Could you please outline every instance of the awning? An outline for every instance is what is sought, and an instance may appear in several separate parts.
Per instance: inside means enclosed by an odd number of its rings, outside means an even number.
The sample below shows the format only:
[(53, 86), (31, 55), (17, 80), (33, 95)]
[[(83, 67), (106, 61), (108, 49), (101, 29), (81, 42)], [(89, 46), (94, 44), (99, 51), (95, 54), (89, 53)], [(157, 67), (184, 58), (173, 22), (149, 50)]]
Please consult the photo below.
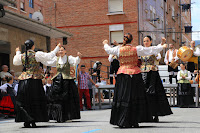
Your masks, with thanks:
[(72, 34), (56, 28), (50, 26), (45, 24), (29, 18), (16, 13), (12, 12), (8, 10), (5, 10), (5, 14), (6, 13), (4, 17), (0, 18), (0, 23), (21, 29), (30, 32), (44, 36), (52, 38), (56, 38), (71, 37), (72, 35)]

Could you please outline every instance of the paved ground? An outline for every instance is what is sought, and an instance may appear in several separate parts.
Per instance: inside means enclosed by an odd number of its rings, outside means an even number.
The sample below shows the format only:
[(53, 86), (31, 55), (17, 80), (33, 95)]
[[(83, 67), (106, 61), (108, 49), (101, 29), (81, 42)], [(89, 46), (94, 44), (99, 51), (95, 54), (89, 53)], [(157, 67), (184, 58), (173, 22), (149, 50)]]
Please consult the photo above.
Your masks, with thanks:
[(16, 123), (15, 124), (14, 119), (4, 119), (0, 116), (0, 133), (129, 133), (133, 132), (138, 133), (138, 132), (143, 133), (180, 133), (178, 132), (185, 133), (200, 133), (200, 108), (172, 108), (174, 114), (169, 116), (163, 117), (160, 118), (160, 123), (144, 123), (140, 124), (141, 128), (121, 129), (115, 126), (109, 124), (110, 113), (110, 109), (105, 110), (83, 111), (81, 113), (81, 119), (75, 121), (63, 123), (55, 123), (55, 121), (51, 121), (47, 123), (37, 123), (38, 127), (39, 128), (30, 128), (32, 129), (26, 128), (22, 128), (22, 123)]

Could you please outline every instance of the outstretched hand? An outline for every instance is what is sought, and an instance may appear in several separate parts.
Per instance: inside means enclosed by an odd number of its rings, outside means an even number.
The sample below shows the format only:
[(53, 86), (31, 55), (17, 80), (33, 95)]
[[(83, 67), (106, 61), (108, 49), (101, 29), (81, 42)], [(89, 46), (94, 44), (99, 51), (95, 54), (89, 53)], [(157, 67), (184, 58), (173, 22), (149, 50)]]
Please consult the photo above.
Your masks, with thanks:
[(104, 46), (106, 44), (108, 44), (108, 40), (104, 40), (103, 42)]
[(18, 52), (16, 51), (20, 51), (19, 47), (17, 47), (15, 51)]
[(79, 56), (79, 58), (82, 58), (82, 54), (79, 52), (78, 51), (77, 56)]
[(62, 45), (61, 43), (60, 43), (56, 46), (59, 46), (61, 49)]
[(163, 46), (162, 44), (163, 48), (167, 48), (168, 46), (168, 44), (163, 44)]
[(162, 42), (160, 43), (164, 44), (166, 42), (166, 38), (164, 37), (162, 37)]

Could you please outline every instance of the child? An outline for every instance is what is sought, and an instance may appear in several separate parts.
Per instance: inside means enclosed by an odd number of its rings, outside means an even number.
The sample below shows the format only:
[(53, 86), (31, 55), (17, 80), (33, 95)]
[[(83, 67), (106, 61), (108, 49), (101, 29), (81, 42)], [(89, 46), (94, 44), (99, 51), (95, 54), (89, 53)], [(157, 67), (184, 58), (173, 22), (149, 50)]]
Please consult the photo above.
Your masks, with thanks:
[(2, 97), (1, 101), (0, 102), (0, 112), (6, 116), (3, 117), (8, 118), (8, 116), (14, 116), (14, 112), (15, 100), (16, 92), (13, 88), (12, 86), (13, 82), (13, 77), (5, 77), (5, 78), (7, 82), (8, 83), (6, 83), (1, 86), (0, 85), (0, 90)]

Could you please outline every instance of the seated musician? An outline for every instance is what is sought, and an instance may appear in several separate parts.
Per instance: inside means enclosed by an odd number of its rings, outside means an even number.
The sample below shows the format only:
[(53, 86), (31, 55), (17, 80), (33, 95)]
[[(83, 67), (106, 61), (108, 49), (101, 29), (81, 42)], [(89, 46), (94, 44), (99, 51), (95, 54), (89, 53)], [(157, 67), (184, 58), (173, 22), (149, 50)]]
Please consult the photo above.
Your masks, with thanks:
[(186, 64), (181, 63), (183, 64), (180, 64), (181, 69), (178, 73), (177, 77), (178, 81), (177, 96), (177, 105), (181, 107), (190, 107), (194, 105), (194, 98), (193, 100), (194, 91), (191, 87), (190, 81), (188, 81), (192, 78), (191, 77), (190, 71), (186, 70), (185, 65)]

